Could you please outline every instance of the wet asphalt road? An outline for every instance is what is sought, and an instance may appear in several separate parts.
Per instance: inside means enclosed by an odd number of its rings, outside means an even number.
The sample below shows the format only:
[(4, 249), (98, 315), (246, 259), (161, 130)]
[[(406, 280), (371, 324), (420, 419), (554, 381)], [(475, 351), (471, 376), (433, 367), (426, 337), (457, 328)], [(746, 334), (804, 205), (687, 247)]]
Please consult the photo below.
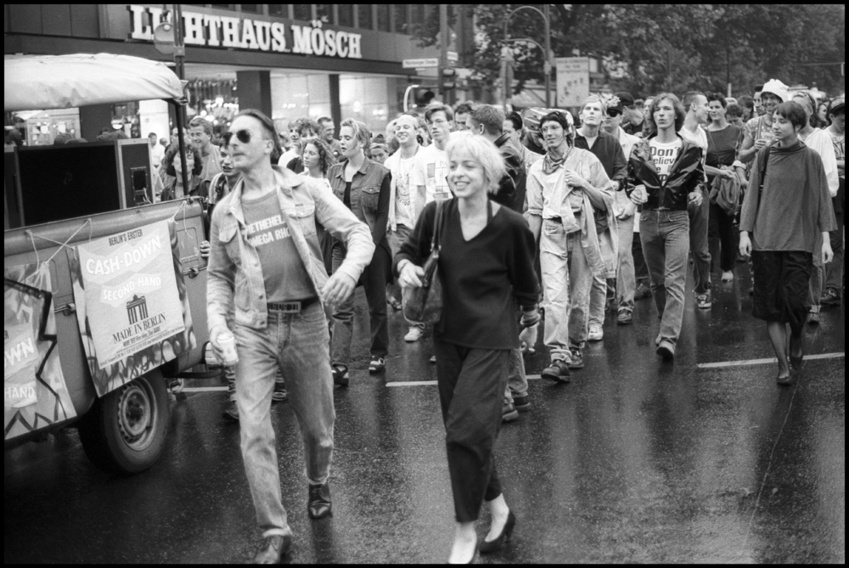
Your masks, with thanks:
[[(609, 314), (603, 342), (588, 345), (585, 369), (576, 372), (570, 385), (554, 385), (536, 378), (548, 361), (541, 346), (527, 361), (532, 409), (503, 428), (495, 450), (507, 502), (518, 518), (513, 540), (503, 551), (481, 559), (489, 563), (712, 562), (767, 563), (845, 563), (845, 316), (842, 306), (823, 311), (821, 326), (806, 328), (806, 353), (825, 356), (807, 360), (799, 381), (788, 389), (775, 385), (776, 365), (751, 361), (773, 356), (763, 323), (752, 319), (747, 277), (715, 288), (713, 309), (703, 312), (688, 298), (684, 329), (674, 363), (663, 363), (652, 348), (658, 322), (650, 300), (638, 301), (633, 326), (618, 326)], [(4, 460), (4, 563), (244, 563), (251, 558), (260, 541), (238, 447), (238, 426), (220, 418), (226, 392), (192, 390), (217, 385), (196, 381), (171, 406), (171, 431), (163, 458), (151, 470), (132, 477), (109, 476), (88, 463), (75, 430), (67, 429), (39, 444), (29, 444), (7, 453)], [(331, 480), (334, 516), (317, 522), (308, 519), (301, 443), (293, 413), (285, 402), (274, 410), (283, 495), (295, 541), (287, 560), (296, 563), (440, 563), (446, 561), (453, 534), (453, 511), (437, 392), (433, 384), (404, 384), (435, 379), (428, 336), (417, 344), (405, 344), (402, 315), (391, 314), (391, 353), (384, 376), (368, 375), (365, 301), (358, 290), (355, 351), (350, 388), (336, 390), (336, 448)], [(482, 539), (489, 520), (485, 507), (477, 529)]]

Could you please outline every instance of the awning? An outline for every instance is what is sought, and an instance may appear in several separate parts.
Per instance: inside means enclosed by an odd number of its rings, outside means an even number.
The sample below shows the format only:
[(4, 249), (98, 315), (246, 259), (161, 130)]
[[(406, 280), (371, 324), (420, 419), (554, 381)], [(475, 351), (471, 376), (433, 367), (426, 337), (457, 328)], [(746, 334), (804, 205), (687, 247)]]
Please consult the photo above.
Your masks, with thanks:
[(4, 111), (68, 108), (99, 104), (156, 99), (181, 99), (183, 95), (182, 85), (175, 73), (162, 63), (138, 57), (102, 53), (98, 54), (76, 54), (52, 56), (4, 55)]

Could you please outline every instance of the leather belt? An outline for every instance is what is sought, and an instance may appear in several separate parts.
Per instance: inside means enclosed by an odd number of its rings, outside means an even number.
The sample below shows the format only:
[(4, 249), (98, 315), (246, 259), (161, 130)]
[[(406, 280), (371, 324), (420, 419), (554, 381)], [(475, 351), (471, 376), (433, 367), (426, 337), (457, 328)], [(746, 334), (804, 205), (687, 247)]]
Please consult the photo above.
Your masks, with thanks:
[(284, 313), (298, 313), (318, 302), (318, 297), (298, 301), (267, 303), (267, 309), (270, 311), (274, 311)]

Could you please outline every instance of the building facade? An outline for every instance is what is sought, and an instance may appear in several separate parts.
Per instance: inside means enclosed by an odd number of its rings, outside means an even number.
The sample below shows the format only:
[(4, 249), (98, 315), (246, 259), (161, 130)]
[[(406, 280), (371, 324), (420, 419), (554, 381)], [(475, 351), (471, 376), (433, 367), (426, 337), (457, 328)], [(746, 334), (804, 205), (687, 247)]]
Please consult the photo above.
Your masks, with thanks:
[[(188, 82), (189, 116), (206, 116), (217, 125), (226, 123), (239, 108), (258, 108), (274, 118), (279, 131), (285, 131), (289, 120), (301, 116), (333, 118), (337, 126), (343, 118), (357, 118), (378, 131), (403, 108), (403, 97), (409, 84), (436, 87), (436, 69), (405, 68), (404, 60), (440, 57), (437, 47), (421, 48), (411, 32), (434, 14), (437, 5), (381, 4), (235, 4), (231, 5), (181, 4), (185, 50), (184, 79)], [(103, 52), (137, 56), (173, 64), (173, 56), (160, 53), (154, 43), (154, 32), (159, 24), (173, 20), (173, 5), (153, 4), (54, 5), (40, 4), (13, 4), (4, 6), (4, 53), (50, 55)], [(150, 131), (167, 138), (171, 123), (165, 103), (131, 103), (86, 111), (92, 119), (82, 116), (81, 134), (87, 138), (98, 128), (108, 121), (116, 128), (122, 124), (135, 135), (146, 136)], [(56, 120), (57, 113), (45, 113), (28, 142), (49, 143), (53, 134), (75, 129), (75, 122), (66, 114)]]

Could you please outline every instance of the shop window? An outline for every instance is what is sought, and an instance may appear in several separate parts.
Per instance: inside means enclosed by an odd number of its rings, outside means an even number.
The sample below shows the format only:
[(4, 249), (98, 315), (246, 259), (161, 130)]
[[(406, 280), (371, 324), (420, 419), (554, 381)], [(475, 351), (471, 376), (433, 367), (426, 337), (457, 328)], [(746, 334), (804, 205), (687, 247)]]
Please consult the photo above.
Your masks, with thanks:
[(395, 13), (394, 30), (397, 33), (409, 33), (408, 18), (408, 11), (409, 5), (405, 4), (394, 4)]
[(354, 23), (354, 8), (352, 4), (337, 4), (337, 10), (338, 20), (337, 24), (341, 26), (353, 27)]
[(297, 4), (293, 6), (293, 18), (296, 20), (302, 20), (307, 21), (313, 19), (312, 10), (312, 5), (308, 4)]
[(235, 11), (237, 5), (233, 4), (211, 4), (209, 5), (213, 8), (222, 9), (228, 10)]
[(245, 4), (241, 4), (241, 11), (244, 12), (257, 13), (261, 13), (261, 9), (260, 5), (252, 4), (254, 5)]
[(385, 31), (387, 32), (391, 31), (390, 26), (390, 6), (386, 4), (377, 4), (377, 29), (381, 31)]
[(332, 5), (326, 4), (316, 4), (316, 18), (320, 20), (326, 24), (333, 24), (333, 12)]
[(372, 16), (372, 4), (360, 4), (356, 6), (358, 10), (359, 27), (365, 29), (374, 29), (373, 21)]
[(286, 4), (269, 4), (268, 7), (269, 11), (269, 15), (272, 16), (289, 19), (290, 15), (289, 11), (290, 5)]

